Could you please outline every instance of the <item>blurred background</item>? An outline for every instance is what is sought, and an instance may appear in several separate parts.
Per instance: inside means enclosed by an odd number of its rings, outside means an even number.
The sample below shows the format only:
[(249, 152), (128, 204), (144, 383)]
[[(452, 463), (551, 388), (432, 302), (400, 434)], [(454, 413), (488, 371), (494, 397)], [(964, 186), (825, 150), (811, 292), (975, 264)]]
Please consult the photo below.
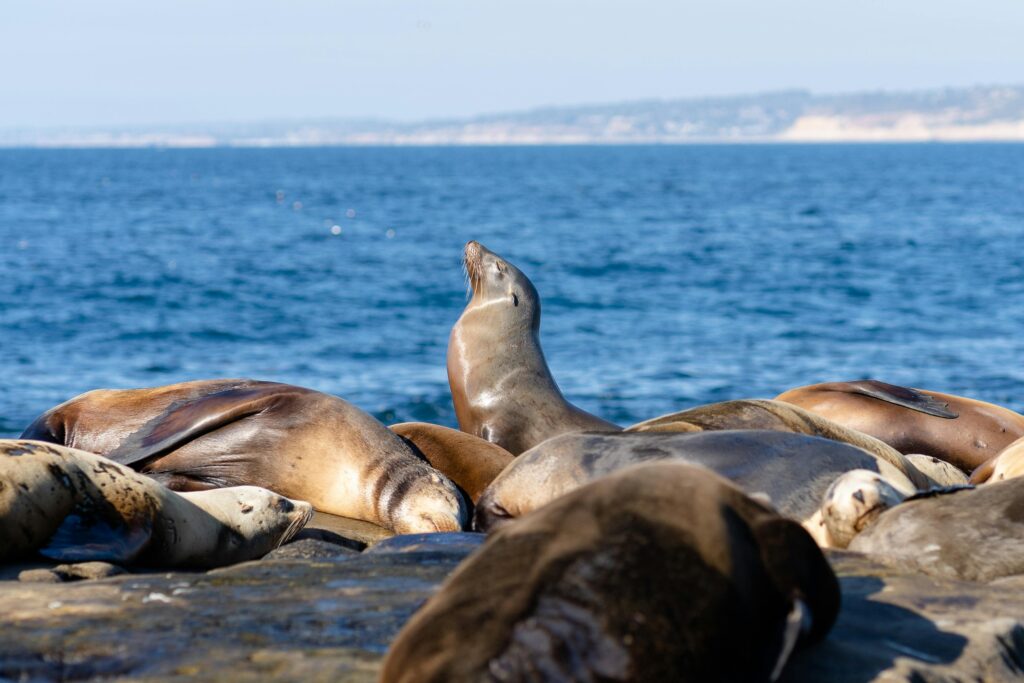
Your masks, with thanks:
[(461, 246), (475, 238), (520, 266), (543, 298), (542, 344), (564, 393), (583, 408), (624, 424), (708, 401), (773, 395), (800, 384), (865, 377), (972, 396), (1024, 411), (1024, 48), (1019, 37), (1024, 5), (1009, 2), (781, 3), (480, 3), (128, 3), (103, 0), (94, 3), (44, 2), (7, 9), (0, 27), (0, 59), (8, 65), (0, 107), (0, 436), (15, 436), (42, 410), (91, 388), (148, 386), (199, 378), (248, 377), (295, 383), (340, 395), (388, 422), (422, 420), (455, 424), (445, 372), (446, 336), (467, 301)]

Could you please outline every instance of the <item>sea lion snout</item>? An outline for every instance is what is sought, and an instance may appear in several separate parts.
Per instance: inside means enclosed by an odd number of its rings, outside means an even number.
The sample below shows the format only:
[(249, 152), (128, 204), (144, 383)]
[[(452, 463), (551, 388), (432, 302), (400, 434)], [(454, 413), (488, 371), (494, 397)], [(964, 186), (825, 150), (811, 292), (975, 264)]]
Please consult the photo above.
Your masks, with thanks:
[(486, 491), (476, 505), (473, 518), (473, 527), (474, 531), (488, 532), (496, 530), (513, 519), (512, 515)]

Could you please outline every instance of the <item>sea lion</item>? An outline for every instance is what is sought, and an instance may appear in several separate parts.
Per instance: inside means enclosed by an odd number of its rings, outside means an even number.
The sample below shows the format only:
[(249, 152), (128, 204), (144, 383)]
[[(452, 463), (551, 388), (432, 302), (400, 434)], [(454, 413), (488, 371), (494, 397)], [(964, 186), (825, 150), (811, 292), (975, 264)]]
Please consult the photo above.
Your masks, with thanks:
[(964, 487), (946, 492), (929, 492), (913, 497), (881, 514), (876, 521), (854, 538), (848, 549), (877, 556), (888, 564), (940, 577), (976, 581), (989, 581), (1002, 577), (1024, 573), (1024, 486), (1024, 478), (1013, 478), (973, 488)]
[(628, 427), (627, 432), (692, 432), (742, 429), (749, 430), (771, 430), (816, 436), (850, 444), (882, 458), (899, 469), (921, 489), (937, 483), (928, 480), (897, 451), (876, 438), (843, 426), (793, 405), (784, 402), (760, 399), (742, 399), (704, 405), (654, 418)]
[(729, 479), (749, 494), (765, 495), (780, 513), (802, 523), (821, 546), (833, 545), (821, 521), (821, 505), (824, 493), (838, 476), (853, 469), (866, 469), (880, 473), (909, 491), (917, 490), (912, 481), (886, 460), (850, 445), (822, 438), (784, 432), (756, 430), (730, 430), (688, 434), (627, 432), (608, 434), (595, 433), (569, 434), (549, 440), (520, 456), (493, 481), (477, 504), (474, 523), (479, 530), (491, 531), (595, 479), (637, 463), (655, 460), (671, 460), (701, 465)]
[(901, 503), (916, 492), (909, 490), (904, 490), (890, 482), (877, 472), (858, 469), (841, 474), (826, 491), (822, 504), (822, 519), (832, 541), (833, 547), (846, 548), (855, 536), (876, 520), (883, 512)]
[(964, 471), (948, 462), (932, 456), (921, 454), (912, 453), (904, 456), (907, 461), (931, 482), (933, 486), (921, 488), (939, 488), (962, 485), (968, 485), (969, 477)]
[(268, 490), (250, 486), (178, 494), (142, 475), (98, 455), (48, 443), (19, 440), (0, 440), (0, 561), (13, 559), (35, 550), (52, 559), (70, 562), (103, 561), (165, 567), (209, 568), (262, 557), (299, 531), (313, 514), (310, 503), (293, 501)]
[(563, 433), (586, 431), (620, 431), (619, 427), (577, 408), (564, 398), (549, 370), (539, 340), (541, 305), (539, 295), (531, 282), (518, 268), (473, 240), (465, 246), (465, 265), (473, 295), (450, 334), (447, 356), (447, 372), (460, 430), (497, 444), (515, 456), (545, 440)]
[(979, 484), (1004, 480), (1024, 475), (1024, 437), (1013, 442), (998, 454), (972, 472), (969, 483)]
[(452, 483), (422, 460), (396, 435), (373, 417), (338, 397), (291, 385), (240, 379), (187, 382), (146, 389), (89, 391), (46, 412), (28, 427), (21, 437), (56, 443), (100, 454), (161, 481), (173, 490), (185, 491), (255, 484), (289, 497), (310, 501), (318, 511), (371, 522), (400, 533), (461, 530), (469, 518), (468, 506)]
[[(837, 616), (840, 599), (839, 585), (827, 562), (806, 532), (711, 472), (685, 464), (664, 462), (633, 467), (582, 487), (488, 538), (483, 547), (462, 563), (433, 597), (408, 621), (392, 643), (382, 668), (381, 683), (472, 681), (768, 681), (777, 678), (794, 646), (804, 647), (824, 638)], [(742, 656), (737, 656), (736, 643), (743, 644)]]
[(902, 453), (920, 453), (936, 457), (969, 472), (993, 457), (1013, 441), (1024, 436), (1024, 415), (996, 405), (949, 394), (897, 386), (874, 380), (853, 381), (811, 385), (789, 390), (777, 396), (776, 400), (791, 403), (843, 425), (878, 438)]
[(433, 424), (418, 422), (409, 422), (390, 425), (390, 429), (401, 437), (433, 466), (460, 488), (474, 504), (485, 489), (502, 470), (515, 459), (513, 455), (497, 445), (461, 431)]

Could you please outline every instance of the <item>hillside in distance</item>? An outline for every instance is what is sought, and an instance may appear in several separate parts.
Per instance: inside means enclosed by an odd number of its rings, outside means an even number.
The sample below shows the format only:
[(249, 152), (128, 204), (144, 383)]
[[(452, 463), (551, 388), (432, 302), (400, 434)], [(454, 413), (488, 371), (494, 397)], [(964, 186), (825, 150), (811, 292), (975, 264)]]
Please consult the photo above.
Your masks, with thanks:
[(738, 96), (639, 101), (598, 105), (553, 107), (517, 112), (482, 115), (470, 118), (401, 123), (378, 120), (319, 119), (237, 124), (230, 123), (128, 127), (120, 128), (0, 130), (0, 145), (40, 147), (119, 147), (160, 146), (183, 147), (244, 146), (536, 144), (594, 144), (738, 142), (1024, 141), (1024, 85), (832, 94), (819, 94), (798, 90)]

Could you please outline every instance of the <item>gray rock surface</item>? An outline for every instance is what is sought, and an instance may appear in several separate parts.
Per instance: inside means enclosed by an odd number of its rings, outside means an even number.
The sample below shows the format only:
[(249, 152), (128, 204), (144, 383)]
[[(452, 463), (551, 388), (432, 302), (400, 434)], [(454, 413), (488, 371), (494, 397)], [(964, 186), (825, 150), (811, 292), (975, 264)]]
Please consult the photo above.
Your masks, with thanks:
[[(0, 580), (0, 614), (4, 615), (4, 637), (0, 639), (0, 680), (63, 680), (132, 679), (151, 681), (262, 680), (373, 681), (388, 643), (411, 613), (430, 596), (463, 557), (483, 540), (472, 533), (401, 537), (383, 541), (362, 554), (316, 539), (309, 539), (314, 556), (256, 561), (204, 573), (133, 574), (73, 583), (28, 583)], [(838, 622), (827, 640), (816, 648), (796, 654), (781, 679), (789, 683), (885, 681), (930, 682), (1020, 680), (1024, 673), (1024, 577), (1007, 578), (992, 584), (976, 584), (902, 573), (853, 553), (829, 553), (842, 583), (844, 604)], [(330, 557), (315, 556), (320, 551), (340, 553)]]

